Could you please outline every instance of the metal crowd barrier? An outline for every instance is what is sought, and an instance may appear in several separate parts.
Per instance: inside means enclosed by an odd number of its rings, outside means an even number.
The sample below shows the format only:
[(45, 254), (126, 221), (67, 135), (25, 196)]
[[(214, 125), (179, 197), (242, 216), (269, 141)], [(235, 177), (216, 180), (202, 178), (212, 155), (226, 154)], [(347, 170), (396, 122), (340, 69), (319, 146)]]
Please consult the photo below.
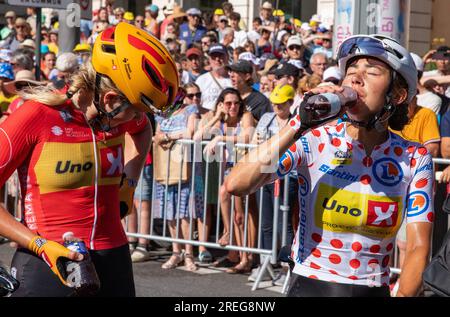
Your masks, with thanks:
[[(257, 246), (249, 246), (248, 236), (249, 202), (249, 195), (245, 196), (244, 226), (243, 241), (242, 246), (233, 243), (234, 231), (235, 203), (235, 196), (231, 196), (229, 244), (225, 246), (221, 246), (218, 242), (200, 241), (192, 239), (193, 216), (192, 211), (189, 215), (189, 239), (184, 239), (179, 236), (179, 227), (180, 217), (176, 218), (176, 229), (177, 235), (175, 238), (167, 236), (166, 232), (167, 216), (166, 209), (168, 204), (164, 204), (163, 221), (163, 231), (161, 236), (154, 233), (154, 214), (152, 213), (150, 224), (150, 234), (146, 235), (135, 233), (127, 232), (127, 236), (158, 241), (172, 242), (225, 250), (232, 250), (257, 254), (264, 256), (261, 262), (261, 268), (251, 290), (256, 290), (260, 283), (264, 274), (267, 269), (273, 280), (275, 276), (268, 263), (277, 264), (278, 236), (278, 225), (279, 209), (283, 214), (283, 228), (287, 228), (287, 220), (289, 209), (288, 189), (289, 183), (289, 177), (285, 176), (285, 187), (283, 200), (279, 195), (275, 195), (274, 199), (273, 228), (272, 245), (271, 249), (263, 249), (261, 246), (261, 236), (262, 232), (261, 221), (258, 221), (257, 236)], [(203, 223), (206, 224), (207, 208), (207, 199), (209, 190), (217, 190), (217, 214), (215, 228), (216, 228), (215, 241), (218, 241), (221, 235), (220, 226), (221, 221), (220, 198), (220, 188), (223, 183), (224, 165), (223, 151), (225, 146), (229, 148), (229, 144), (222, 142), (218, 143), (220, 158), (219, 162), (218, 184), (210, 184), (209, 172), (212, 162), (204, 161), (206, 173), (204, 181), (204, 190)], [(181, 155), (182, 161), (173, 163), (183, 165), (185, 156), (183, 153), (187, 148), (193, 145), (192, 158), (192, 162), (203, 162), (198, 152), (203, 153), (200, 149), (211, 141), (205, 141), (197, 142), (185, 139), (176, 141), (184, 146)], [(254, 144), (238, 144), (233, 145), (233, 158), (232, 163), (236, 163), (236, 157), (237, 149), (248, 149), (256, 147)], [(192, 164), (191, 180), (190, 189), (192, 194), (195, 188), (195, 174), (196, 164)], [(165, 191), (165, 201), (167, 201), (168, 183), (171, 160), (169, 155), (169, 163), (167, 167)], [(156, 181), (153, 177), (152, 192), (153, 202), (155, 197)], [(284, 229), (282, 235), (281, 246), (286, 244), (286, 229)], [(258, 219), (262, 219), (262, 205), (258, 203)], [(178, 184), (178, 193), (180, 193), (181, 187), (181, 180), (182, 170), (180, 170), (180, 176)], [(181, 197), (178, 194), (177, 211), (179, 210)], [(203, 238), (206, 234), (206, 229), (203, 225)], [(259, 189), (262, 198), (262, 192), (263, 188)], [(140, 208), (137, 211), (139, 219)], [(142, 190), (142, 188), (137, 188), (137, 191)], [(138, 203), (139, 208), (142, 203)], [(154, 169), (159, 167), (153, 166)], [(278, 182), (276, 186), (280, 186)]]
[[(150, 221), (150, 234), (146, 235), (137, 233), (127, 232), (128, 237), (144, 238), (150, 240), (193, 245), (225, 250), (232, 250), (257, 254), (265, 256), (261, 262), (261, 268), (251, 290), (253, 291), (257, 289), (266, 270), (274, 279), (274, 272), (269, 264), (277, 264), (278, 236), (278, 217), (282, 217), (281, 247), (292, 242), (287, 240), (287, 219), (290, 208), (289, 203), (289, 177), (285, 176), (283, 197), (274, 194), (273, 232), (271, 249), (261, 249), (261, 238), (262, 230), (261, 226), (262, 206), (261, 200), (258, 206), (257, 246), (249, 246), (247, 237), (248, 231), (249, 203), (249, 197), (245, 195), (244, 232), (243, 246), (232, 245), (234, 231), (235, 197), (231, 197), (230, 228), (230, 240), (228, 246), (221, 246), (218, 242), (200, 241), (193, 239), (193, 213), (189, 214), (189, 239), (184, 239), (179, 236), (180, 217), (176, 219), (177, 236), (173, 238), (167, 235), (166, 229), (167, 225), (167, 204), (164, 203), (162, 236), (155, 234), (155, 220), (152, 210)], [(206, 177), (204, 181), (204, 190), (203, 223), (206, 223), (207, 204), (208, 190), (218, 190), (217, 212), (215, 241), (221, 236), (220, 225), (221, 218), (219, 189), (223, 182), (223, 149), (220, 154), (218, 184), (209, 184), (209, 173), (211, 162), (205, 162)], [(16, 171), (4, 185), (3, 204), (9, 207), (10, 212), (15, 215), (17, 219), (21, 219), (23, 206), (21, 206), (19, 181)], [(193, 146), (192, 158), (194, 162), (201, 162), (198, 149), (210, 142), (208, 141), (195, 142), (192, 140), (177, 140), (182, 146), (184, 152), (188, 146)], [(397, 246), (394, 250), (394, 264), (390, 269), (392, 274), (400, 274), (399, 261), (399, 251)], [(232, 153), (234, 153), (232, 163), (236, 162), (236, 149), (250, 149), (257, 146), (250, 144), (234, 144)], [(192, 194), (195, 188), (195, 172), (196, 164), (192, 164), (192, 170), (190, 184)], [(450, 159), (433, 158), (433, 164), (450, 164)], [(287, 277), (281, 291), (286, 292), (289, 280), (290, 270), (288, 270)], [(153, 177), (152, 190), (153, 202), (155, 199), (156, 181)], [(139, 202), (137, 213), (138, 225), (139, 229), (140, 214), (142, 202)], [(223, 142), (218, 142), (220, 149), (230, 145)], [(181, 191), (181, 170), (178, 185), (178, 193)], [(165, 201), (167, 201), (168, 185), (165, 185)], [(181, 196), (178, 194), (177, 209), (179, 210)], [(435, 172), (436, 182), (440, 177), (440, 172)], [(169, 176), (170, 162), (167, 167), (167, 179)], [(203, 238), (206, 233), (206, 229), (203, 225)], [(448, 226), (450, 229), (450, 215), (448, 215)], [(179, 164), (183, 164), (184, 156), (182, 153), (182, 160)], [(137, 191), (143, 191), (141, 186)], [(262, 187), (259, 191), (262, 197)]]

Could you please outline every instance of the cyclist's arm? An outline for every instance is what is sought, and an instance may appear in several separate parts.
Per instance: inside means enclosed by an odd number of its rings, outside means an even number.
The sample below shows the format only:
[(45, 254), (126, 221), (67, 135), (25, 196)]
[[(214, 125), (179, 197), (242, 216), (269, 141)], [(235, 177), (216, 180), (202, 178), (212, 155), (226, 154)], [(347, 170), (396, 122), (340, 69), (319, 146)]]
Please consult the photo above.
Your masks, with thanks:
[[(252, 193), (262, 186), (270, 182), (273, 178), (274, 172), (278, 171), (278, 163), (279, 159), (288, 149), (292, 145), (296, 142), (294, 137), (296, 133), (300, 128), (299, 118), (296, 117), (277, 134), (254, 149), (253, 149), (243, 157), (231, 171), (231, 172), (225, 179), (224, 183), (225, 187), (230, 194), (241, 196)], [(297, 165), (293, 163), (292, 165)]]
[(428, 262), (428, 258), (430, 247), (432, 224), (423, 222), (408, 223), (406, 227), (407, 235), (407, 242), (405, 259), (400, 278), (400, 287), (397, 293), (397, 297), (412, 296), (417, 296), (420, 290), (422, 283), (422, 274)]
[(430, 250), (432, 223), (434, 217), (433, 204), (433, 191), (434, 175), (431, 155), (427, 153), (424, 147), (419, 147), (415, 152), (412, 160), (416, 162), (415, 166), (410, 170), (413, 176), (410, 185), (406, 201), (408, 205), (406, 211), (406, 218), (407, 224), (406, 228), (407, 236), (407, 242), (405, 258), (400, 279), (400, 287), (397, 296), (417, 296), (420, 290), (422, 283), (422, 274), (427, 264)]
[(127, 133), (125, 136), (124, 172), (128, 179), (138, 180), (143, 166), (145, 162), (146, 156), (149, 151), (153, 133), (151, 125), (148, 120), (147, 120), (142, 129), (141, 129), (136, 133)]

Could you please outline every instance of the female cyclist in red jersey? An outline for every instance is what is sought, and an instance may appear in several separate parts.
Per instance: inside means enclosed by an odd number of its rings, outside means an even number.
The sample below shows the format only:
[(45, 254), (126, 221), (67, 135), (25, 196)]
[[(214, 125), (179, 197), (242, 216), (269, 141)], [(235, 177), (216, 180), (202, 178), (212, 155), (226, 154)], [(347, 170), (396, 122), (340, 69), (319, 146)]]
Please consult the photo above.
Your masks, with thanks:
[[(300, 214), (298, 228), (291, 248), (291, 257), (295, 264), (287, 296), (389, 296), (389, 262), (393, 251), (395, 235), (405, 216), (407, 220), (407, 247), (405, 263), (400, 278), (400, 286), (397, 296), (416, 296), (420, 291), (422, 280), (421, 276), (427, 262), (433, 217), (432, 191), (433, 171), (431, 156), (421, 144), (407, 141), (389, 131), (388, 126), (398, 131), (408, 122), (407, 115), (408, 104), (416, 93), (417, 71), (409, 52), (394, 40), (380, 35), (358, 35), (346, 39), (339, 48), (338, 55), (339, 65), (345, 76), (342, 85), (353, 88), (358, 94), (356, 105), (345, 110), (345, 115), (336, 121), (336, 116), (320, 117), (305, 107), (305, 100), (299, 108), (299, 114), (280, 133), (258, 147), (241, 160), (225, 180), (226, 189), (233, 195), (245, 195), (278, 177), (282, 177), (295, 168), (298, 173)], [(333, 86), (313, 89), (307, 98), (314, 94), (343, 91), (342, 87)], [(262, 173), (271, 166), (273, 173)]]
[(101, 286), (98, 296), (135, 296), (132, 267), (127, 240), (121, 222), (132, 202), (134, 188), (141, 171), (152, 136), (151, 126), (141, 111), (149, 111), (166, 116), (175, 108), (179, 83), (176, 68), (170, 54), (159, 41), (145, 32), (127, 23), (120, 23), (115, 27), (105, 30), (96, 40), (93, 50), (92, 62), (82, 67), (73, 77), (67, 93), (63, 94), (50, 88), (33, 88), (22, 95), (27, 101), (0, 126), (0, 187), (14, 171), (18, 170), (21, 187), (23, 211), (22, 223), (15, 220), (7, 211), (0, 207), (0, 234), (18, 243), (19, 247), (12, 260), (11, 271), (21, 285), (13, 296), (70, 296), (72, 291), (57, 264), (60, 257), (81, 261), (82, 255), (71, 251), (62, 246), (64, 233), (70, 232), (85, 242), (100, 279)]

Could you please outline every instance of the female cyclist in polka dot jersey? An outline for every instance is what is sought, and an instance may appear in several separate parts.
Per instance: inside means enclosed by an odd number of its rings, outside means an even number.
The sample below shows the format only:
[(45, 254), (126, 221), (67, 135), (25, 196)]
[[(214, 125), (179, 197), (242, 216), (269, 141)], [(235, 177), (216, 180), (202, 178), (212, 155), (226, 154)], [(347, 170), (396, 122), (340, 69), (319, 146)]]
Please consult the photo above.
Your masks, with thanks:
[[(395, 237), (402, 221), (406, 216), (408, 241), (407, 252), (397, 296), (416, 296), (420, 290), (422, 273), (426, 265), (429, 249), (433, 215), (433, 168), (431, 156), (421, 144), (407, 141), (388, 131), (388, 126), (395, 129), (400, 128), (407, 123), (407, 106), (416, 92), (417, 71), (409, 53), (394, 40), (381, 36), (354, 36), (344, 41), (339, 50), (339, 65), (345, 76), (342, 85), (353, 88), (359, 94), (356, 106), (346, 109), (345, 117), (321, 125), (321, 119), (305, 113), (301, 104), (299, 114), (280, 133), (243, 158), (225, 181), (226, 190), (234, 194), (243, 195), (276, 178), (281, 178), (295, 168), (298, 174), (300, 215), (298, 228), (292, 245), (291, 256), (295, 263), (288, 296), (389, 296), (389, 262), (393, 254)], [(312, 89), (311, 94), (342, 91), (340, 86)], [(274, 167), (274, 174), (261, 172), (269, 166)], [(281, 156), (277, 164), (273, 164), (277, 155)]]

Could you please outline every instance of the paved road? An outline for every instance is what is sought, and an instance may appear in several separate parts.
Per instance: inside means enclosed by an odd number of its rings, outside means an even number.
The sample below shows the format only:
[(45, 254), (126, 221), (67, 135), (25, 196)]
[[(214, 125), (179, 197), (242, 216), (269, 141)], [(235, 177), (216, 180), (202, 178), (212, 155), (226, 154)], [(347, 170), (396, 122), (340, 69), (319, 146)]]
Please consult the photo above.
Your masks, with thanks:
[[(162, 257), (155, 261), (134, 264), (133, 268), (134, 272), (137, 296), (142, 297), (278, 297), (282, 296), (280, 292), (280, 287), (272, 286), (270, 282), (265, 282), (261, 283), (261, 288), (253, 292), (251, 290), (252, 284), (247, 281), (248, 275), (232, 274), (223, 273), (223, 270), (208, 268), (201, 268), (195, 273), (184, 271), (182, 267), (172, 270), (167, 271), (160, 268), (166, 258)], [(14, 250), (7, 243), (0, 245), (0, 264), (9, 269), (9, 267)]]

